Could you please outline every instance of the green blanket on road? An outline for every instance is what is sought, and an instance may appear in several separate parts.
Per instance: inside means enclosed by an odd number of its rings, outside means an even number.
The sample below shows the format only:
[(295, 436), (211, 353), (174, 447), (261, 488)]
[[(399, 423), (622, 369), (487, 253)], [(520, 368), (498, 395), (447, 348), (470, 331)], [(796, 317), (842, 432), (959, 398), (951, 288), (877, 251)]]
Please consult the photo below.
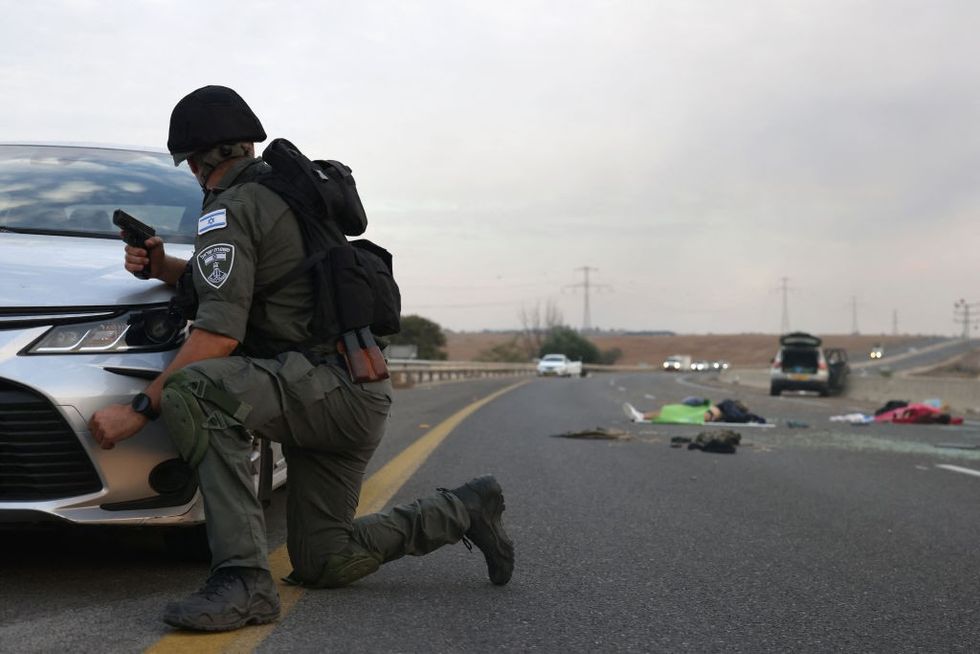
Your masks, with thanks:
[(658, 416), (649, 420), (653, 423), (684, 424), (704, 424), (704, 413), (709, 410), (710, 404), (692, 406), (685, 404), (667, 404), (662, 407)]

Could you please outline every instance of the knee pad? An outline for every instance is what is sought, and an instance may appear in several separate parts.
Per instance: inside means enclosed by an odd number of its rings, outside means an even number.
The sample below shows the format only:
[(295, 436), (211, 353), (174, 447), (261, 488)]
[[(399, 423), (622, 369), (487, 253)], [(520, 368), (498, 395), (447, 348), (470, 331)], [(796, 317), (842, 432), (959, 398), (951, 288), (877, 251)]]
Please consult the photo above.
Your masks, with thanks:
[(181, 457), (192, 467), (196, 468), (204, 457), (209, 442), (208, 431), (204, 428), (207, 418), (196, 397), (188, 387), (186, 375), (178, 371), (167, 380), (161, 395), (161, 413), (170, 436)]

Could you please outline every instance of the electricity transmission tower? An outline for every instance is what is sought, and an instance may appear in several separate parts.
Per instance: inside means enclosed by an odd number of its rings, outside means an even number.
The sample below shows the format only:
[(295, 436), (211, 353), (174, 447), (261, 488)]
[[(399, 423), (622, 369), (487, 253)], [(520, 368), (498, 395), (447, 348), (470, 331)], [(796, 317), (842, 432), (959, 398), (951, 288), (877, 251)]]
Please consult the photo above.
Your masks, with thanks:
[(963, 325), (962, 339), (970, 339), (971, 322), (975, 323), (980, 322), (976, 315), (977, 310), (980, 309), (980, 302), (968, 302), (963, 298), (954, 303), (954, 322)]
[(565, 285), (565, 288), (570, 288), (574, 290), (580, 288), (584, 289), (584, 302), (583, 319), (581, 331), (586, 332), (591, 331), (592, 327), (590, 308), (590, 295), (591, 291), (601, 292), (602, 290), (611, 289), (610, 285), (592, 283), (590, 279), (590, 272), (598, 272), (598, 268), (587, 266), (583, 266), (574, 270), (584, 272), (584, 280), (576, 284)]

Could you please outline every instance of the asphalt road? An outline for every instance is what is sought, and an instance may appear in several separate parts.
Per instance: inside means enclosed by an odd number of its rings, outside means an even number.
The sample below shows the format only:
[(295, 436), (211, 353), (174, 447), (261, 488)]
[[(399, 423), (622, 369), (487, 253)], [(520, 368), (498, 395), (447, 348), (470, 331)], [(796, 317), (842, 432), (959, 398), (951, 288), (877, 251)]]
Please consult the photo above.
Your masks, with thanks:
[[(517, 545), (517, 569), (509, 586), (495, 587), (487, 582), (482, 556), (459, 545), (394, 562), (346, 590), (304, 592), (277, 625), (254, 642), (260, 652), (498, 652), (785, 652), (790, 651), (973, 652), (980, 644), (978, 517), (980, 423), (961, 427), (877, 425), (858, 427), (829, 422), (829, 415), (873, 408), (845, 398), (780, 397), (739, 389), (741, 400), (779, 425), (773, 429), (744, 428), (737, 455), (712, 454), (669, 447), (671, 436), (697, 434), (698, 427), (631, 424), (620, 410), (624, 400), (646, 409), (693, 394), (720, 399), (733, 393), (693, 375), (634, 374), (571, 379), (533, 379), (479, 409), (458, 426), (396, 493), (392, 502), (401, 503), (484, 472), (496, 472), (507, 497), (506, 524)], [(163, 603), (197, 588), (206, 566), (169, 559), (154, 533), (87, 530), (0, 531), (0, 651), (134, 652), (168, 641), (169, 629), (158, 620)], [(462, 407), (516, 380), (483, 380), (399, 391), (392, 427), (370, 473)], [(627, 431), (629, 440), (587, 440), (554, 435), (599, 426)], [(273, 547), (283, 540), (282, 493), (278, 493), (268, 519)], [(214, 638), (182, 641), (185, 651), (216, 651)], [(808, 423), (808, 428), (788, 429), (787, 419)]]

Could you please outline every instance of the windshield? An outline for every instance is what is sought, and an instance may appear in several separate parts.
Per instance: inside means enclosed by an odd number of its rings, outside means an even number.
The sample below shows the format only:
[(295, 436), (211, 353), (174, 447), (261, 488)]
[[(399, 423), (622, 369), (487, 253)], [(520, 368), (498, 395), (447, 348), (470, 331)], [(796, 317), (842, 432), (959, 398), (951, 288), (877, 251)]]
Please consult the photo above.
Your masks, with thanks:
[(188, 171), (175, 168), (169, 156), (163, 153), (83, 147), (0, 145), (0, 229), (22, 232), (91, 236), (119, 239), (119, 230), (111, 222), (113, 211), (122, 209), (153, 228), (166, 242), (193, 243), (202, 200), (200, 188)]
[(564, 360), (564, 355), (546, 355), (543, 360), (546, 361), (560, 361)]

